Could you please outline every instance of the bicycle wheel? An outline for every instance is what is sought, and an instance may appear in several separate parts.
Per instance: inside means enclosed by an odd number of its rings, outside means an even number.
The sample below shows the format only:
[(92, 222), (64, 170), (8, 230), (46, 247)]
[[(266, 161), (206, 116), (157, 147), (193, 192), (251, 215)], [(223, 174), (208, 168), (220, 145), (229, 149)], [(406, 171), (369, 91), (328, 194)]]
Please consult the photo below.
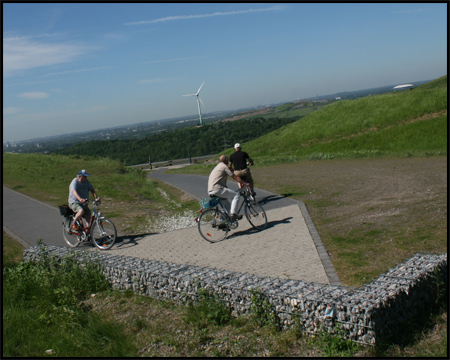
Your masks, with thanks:
[(68, 246), (72, 247), (76, 247), (81, 243), (81, 239), (79, 235), (74, 233), (71, 227), (74, 218), (66, 217), (65, 218), (62, 225), (62, 227), (63, 237)]
[(228, 221), (226, 215), (219, 210), (214, 208), (204, 210), (198, 219), (198, 229), (202, 237), (206, 240), (213, 243), (220, 241), (226, 237), (229, 231), (229, 226)]
[(259, 203), (255, 202), (248, 202), (245, 208), (245, 215), (248, 220), (253, 227), (258, 230), (262, 230), (266, 228), (267, 224), (267, 217), (265, 211), (261, 205)]
[(91, 230), (91, 238), (93, 242), (99, 249), (103, 250), (107, 250), (111, 248), (114, 244), (116, 240), (117, 234), (115, 226), (110, 220), (106, 219), (98, 219), (93, 223)]

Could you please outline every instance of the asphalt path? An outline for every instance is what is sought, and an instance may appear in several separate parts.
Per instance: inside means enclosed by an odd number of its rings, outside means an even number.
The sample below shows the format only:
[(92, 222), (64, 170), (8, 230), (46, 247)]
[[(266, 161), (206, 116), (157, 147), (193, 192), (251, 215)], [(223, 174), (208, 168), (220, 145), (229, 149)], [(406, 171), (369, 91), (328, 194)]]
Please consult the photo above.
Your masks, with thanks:
[[(62, 225), (63, 217), (59, 214), (59, 209), (7, 188), (3, 187), (3, 230), (13, 237), (26, 247), (35, 246), (40, 238), (48, 245), (67, 246), (63, 239), (62, 230)], [(149, 177), (163, 181), (185, 192), (198, 200), (207, 197), (207, 176), (178, 174), (166, 174), (162, 172), (168, 168), (161, 168), (156, 171), (149, 174)], [(255, 189), (257, 193), (256, 199), (268, 210), (293, 204), (292, 200), (268, 192), (260, 189)], [(229, 178), (228, 184), (231, 189), (238, 190), (237, 182)]]
[[(27, 247), (34, 246), (40, 238), (47, 244), (51, 245), (66, 246), (62, 233), (62, 225), (63, 217), (59, 214), (59, 209), (7, 188), (3, 187), (3, 229), (23, 245)], [(168, 168), (161, 168), (156, 171), (149, 174), (149, 177), (163, 181), (185, 192), (198, 200), (207, 197), (207, 176), (178, 174), (166, 174), (162, 172)], [(282, 206), (292, 205), (293, 201), (260, 189), (256, 189), (257, 193), (256, 199), (261, 202), (266, 210)], [(238, 190), (237, 182), (229, 178), (228, 184), (231, 189)]]
[[(247, 272), (277, 277), (288, 277), (294, 279), (323, 283), (340, 284), (327, 252), (323, 245), (305, 206), (302, 202), (291, 199), (256, 188), (256, 199), (264, 206), (269, 220), (269, 226), (262, 232), (255, 232), (245, 218), (240, 223), (240, 229), (232, 233), (225, 241), (211, 244), (200, 238), (196, 226), (160, 234), (142, 234), (134, 236), (118, 234), (116, 244), (109, 252), (115, 255), (121, 255), (166, 261), (175, 263), (213, 267), (246, 273)], [(3, 187), (3, 230), (9, 234), (26, 247), (34, 246), (40, 238), (46, 244), (66, 247), (62, 233), (62, 217), (57, 208), (36, 200), (12, 190)], [(163, 168), (147, 175), (151, 178), (163, 181), (198, 199), (207, 198), (207, 186), (208, 176), (180, 174), (166, 174)], [(97, 250), (91, 243), (82, 243), (79, 248), (89, 250)], [(227, 184), (234, 190), (238, 189), (237, 183), (230, 178)]]
[(63, 216), (60, 215), (59, 209), (7, 188), (3, 187), (3, 230), (26, 247), (35, 246), (40, 238), (45, 244), (61, 246), (66, 246), (62, 233), (62, 226)]
[[(181, 190), (196, 199), (200, 200), (204, 198), (208, 198), (207, 190), (208, 176), (184, 174), (170, 174), (163, 172), (168, 168), (161, 168), (147, 175), (151, 178), (165, 182)], [(259, 188), (255, 188), (256, 195), (256, 199), (262, 206), (263, 204), (265, 210), (269, 210), (292, 205), (298, 203), (294, 200), (275, 194)], [(238, 183), (231, 178), (227, 178), (227, 186), (231, 189), (237, 191), (238, 189)], [(229, 200), (228, 203), (230, 205)]]

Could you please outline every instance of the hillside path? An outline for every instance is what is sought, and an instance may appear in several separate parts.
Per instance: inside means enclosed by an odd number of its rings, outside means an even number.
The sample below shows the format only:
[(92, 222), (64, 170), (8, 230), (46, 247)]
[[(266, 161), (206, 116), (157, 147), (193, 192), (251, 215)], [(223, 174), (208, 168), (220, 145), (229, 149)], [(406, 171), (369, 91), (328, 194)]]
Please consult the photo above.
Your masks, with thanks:
[[(266, 211), (268, 219), (268, 228), (259, 232), (255, 231), (245, 218), (239, 222), (239, 227), (221, 242), (212, 244), (202, 238), (195, 227), (158, 234), (147, 234), (136, 236), (119, 236), (115, 245), (109, 252), (115, 255), (123, 255), (169, 262), (173, 263), (217, 268), (245, 273), (253, 273), (266, 276), (295, 279), (326, 284), (341, 285), (340, 281), (333, 267), (327, 251), (323, 245), (305, 206), (302, 202), (290, 199), (256, 188), (256, 200), (262, 204)], [(47, 244), (66, 246), (62, 238), (61, 227), (62, 218), (57, 209), (4, 187), (3, 192), (3, 229), (26, 246), (35, 245), (39, 237)], [(165, 168), (161, 168), (148, 176), (163, 181), (198, 199), (206, 197), (207, 177), (198, 175), (164, 174)], [(100, 251), (88, 244), (82, 244), (79, 248), (92, 251)], [(232, 179), (229, 183), (231, 188), (237, 189), (237, 185)]]

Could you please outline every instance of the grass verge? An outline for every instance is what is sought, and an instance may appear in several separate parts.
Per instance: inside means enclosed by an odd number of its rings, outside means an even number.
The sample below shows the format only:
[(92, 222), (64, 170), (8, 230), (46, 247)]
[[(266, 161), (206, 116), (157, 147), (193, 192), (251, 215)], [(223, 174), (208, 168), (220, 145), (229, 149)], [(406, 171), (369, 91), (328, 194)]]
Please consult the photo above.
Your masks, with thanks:
[(375, 348), (360, 346), (337, 336), (332, 337), (324, 333), (313, 337), (303, 336), (301, 329), (295, 326), (287, 331), (280, 331), (266, 311), (263, 299), (255, 292), (254, 311), (250, 316), (232, 317), (228, 308), (217, 297), (200, 288), (197, 301), (179, 305), (169, 301), (160, 301), (126, 291), (111, 290), (99, 274), (94, 263), (82, 270), (69, 260), (62, 264), (56, 264), (50, 258), (42, 263), (22, 264), (19, 247), (7, 234), (3, 232), (3, 357), (210, 357), (268, 357), (290, 356), (295, 357), (398, 357), (402, 356), (437, 357), (447, 357), (447, 315), (446, 310), (431, 317), (425, 326), (415, 330), (414, 335), (405, 340)]

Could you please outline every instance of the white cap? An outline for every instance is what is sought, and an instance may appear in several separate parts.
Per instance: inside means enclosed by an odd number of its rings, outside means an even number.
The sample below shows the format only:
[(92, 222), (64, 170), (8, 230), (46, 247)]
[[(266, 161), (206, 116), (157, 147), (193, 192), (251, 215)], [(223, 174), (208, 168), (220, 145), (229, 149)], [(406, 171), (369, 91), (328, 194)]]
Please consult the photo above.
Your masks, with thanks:
[(82, 169), (84, 170), (80, 170), (78, 173), (78, 176), (90, 176), (87, 172), (86, 174), (86, 170)]
[(234, 146), (235, 149), (240, 148), (241, 148), (241, 144), (240, 143), (236, 143)]

